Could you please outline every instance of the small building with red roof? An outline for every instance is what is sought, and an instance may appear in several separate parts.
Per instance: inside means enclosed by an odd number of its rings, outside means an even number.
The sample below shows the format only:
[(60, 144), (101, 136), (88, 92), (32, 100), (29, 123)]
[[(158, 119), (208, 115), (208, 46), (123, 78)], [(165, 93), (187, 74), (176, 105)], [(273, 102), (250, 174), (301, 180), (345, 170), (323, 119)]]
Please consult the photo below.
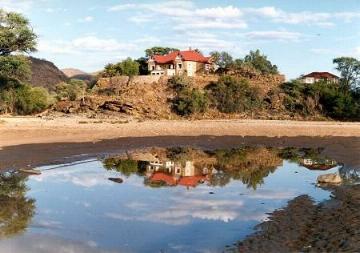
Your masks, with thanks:
[(154, 55), (149, 58), (148, 63), (148, 69), (151, 75), (162, 75), (169, 76), (180, 75), (184, 74), (188, 76), (194, 76), (199, 73), (207, 73), (211, 70), (212, 66), (211, 57), (205, 57), (199, 52), (191, 49), (184, 51), (173, 51), (168, 54), (164, 55)]
[(331, 73), (327, 72), (313, 72), (302, 76), (301, 79), (303, 83), (308, 84), (313, 84), (320, 81), (324, 81), (330, 83), (339, 83), (340, 78), (337, 76)]

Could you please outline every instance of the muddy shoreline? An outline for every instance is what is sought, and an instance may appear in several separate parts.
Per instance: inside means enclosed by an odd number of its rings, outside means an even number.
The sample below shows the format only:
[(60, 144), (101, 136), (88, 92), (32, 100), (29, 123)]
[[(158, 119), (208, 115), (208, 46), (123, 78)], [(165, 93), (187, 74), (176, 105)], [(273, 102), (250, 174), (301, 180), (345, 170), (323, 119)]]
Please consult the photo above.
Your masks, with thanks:
[(289, 147), (310, 148), (324, 148), (323, 153), (342, 163), (352, 167), (360, 167), (360, 137), (306, 137), (302, 136), (296, 137), (263, 137), (259, 136), (253, 137), (229, 136), (205, 136), (168, 136), (146, 137), (126, 137), (94, 142), (61, 142), (41, 144), (26, 144), (3, 147), (0, 151), (0, 169), (16, 169), (26, 167), (33, 167), (51, 164), (57, 164), (88, 159), (109, 154), (125, 151), (131, 149), (150, 147), (193, 146), (206, 149), (229, 148), (239, 146)]
[(305, 195), (299, 196), (289, 202), (285, 208), (274, 211), (270, 216), (269, 221), (264, 222), (256, 226), (257, 232), (249, 236), (238, 244), (238, 251), (241, 252), (357, 252), (360, 248), (360, 235), (359, 231), (360, 227), (360, 185), (336, 187), (331, 199), (318, 204)]

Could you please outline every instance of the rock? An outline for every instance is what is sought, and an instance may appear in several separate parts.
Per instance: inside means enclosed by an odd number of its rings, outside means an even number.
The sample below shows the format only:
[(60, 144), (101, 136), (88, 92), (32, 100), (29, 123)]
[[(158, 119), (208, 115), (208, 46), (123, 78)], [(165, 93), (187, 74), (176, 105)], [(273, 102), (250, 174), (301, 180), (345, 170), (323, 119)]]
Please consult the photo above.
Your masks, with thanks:
[(19, 171), (26, 174), (37, 175), (41, 175), (41, 171), (33, 169), (20, 169)]
[(119, 178), (108, 178), (109, 180), (114, 182), (117, 183), (123, 183), (123, 179)]
[(342, 178), (336, 173), (332, 173), (330, 174), (326, 174), (318, 176), (317, 181), (320, 184), (341, 184), (342, 182)]

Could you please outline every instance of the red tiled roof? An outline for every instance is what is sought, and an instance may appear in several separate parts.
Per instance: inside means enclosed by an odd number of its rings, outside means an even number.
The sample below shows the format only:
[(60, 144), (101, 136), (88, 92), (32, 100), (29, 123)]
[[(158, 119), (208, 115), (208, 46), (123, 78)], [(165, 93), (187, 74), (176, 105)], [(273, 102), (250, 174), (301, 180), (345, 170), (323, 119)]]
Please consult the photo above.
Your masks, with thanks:
[(309, 74), (303, 76), (304, 78), (308, 77), (312, 77), (317, 79), (326, 78), (335, 78), (339, 79), (339, 77), (331, 73), (327, 72), (313, 72)]
[(175, 51), (170, 53), (166, 55), (155, 55), (151, 58), (157, 63), (162, 64), (170, 63), (174, 62), (177, 56), (179, 56), (185, 61), (191, 61), (205, 63), (209, 63), (210, 57), (204, 57), (202, 54), (192, 50), (187, 50), (189, 51)]
[(319, 170), (324, 171), (329, 170), (337, 166), (335, 165), (302, 165), (305, 167), (310, 170)]
[(165, 182), (167, 185), (172, 186), (176, 185), (176, 179), (172, 176), (162, 172), (156, 172), (158, 173), (154, 173), (150, 178), (150, 181), (155, 182)]
[(202, 176), (189, 176), (187, 177), (181, 177), (178, 183), (180, 185), (194, 187), (198, 185), (200, 181), (201, 181), (206, 179), (206, 177)]

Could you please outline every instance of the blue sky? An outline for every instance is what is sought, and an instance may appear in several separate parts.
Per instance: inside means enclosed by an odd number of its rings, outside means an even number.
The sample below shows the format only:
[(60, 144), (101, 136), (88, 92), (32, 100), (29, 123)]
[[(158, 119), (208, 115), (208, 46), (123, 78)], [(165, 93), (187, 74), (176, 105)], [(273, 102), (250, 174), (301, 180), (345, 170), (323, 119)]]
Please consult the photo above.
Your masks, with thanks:
[(158, 1), (102, 0), (0, 0), (0, 8), (24, 13), (31, 21), (36, 32), (39, 36), (38, 51), (35, 56), (48, 59), (61, 68), (70, 67), (78, 68), (90, 72), (100, 70), (106, 63), (118, 61), (128, 56), (135, 58), (143, 56), (145, 49), (156, 45), (175, 47), (185, 50), (189, 47), (198, 48), (205, 54), (215, 50), (229, 51), (235, 58), (244, 56), (249, 50), (258, 48), (270, 58), (289, 79), (311, 71), (328, 71), (335, 72), (332, 59), (339, 56), (347, 56), (360, 57), (360, 0), (238, 0)]

